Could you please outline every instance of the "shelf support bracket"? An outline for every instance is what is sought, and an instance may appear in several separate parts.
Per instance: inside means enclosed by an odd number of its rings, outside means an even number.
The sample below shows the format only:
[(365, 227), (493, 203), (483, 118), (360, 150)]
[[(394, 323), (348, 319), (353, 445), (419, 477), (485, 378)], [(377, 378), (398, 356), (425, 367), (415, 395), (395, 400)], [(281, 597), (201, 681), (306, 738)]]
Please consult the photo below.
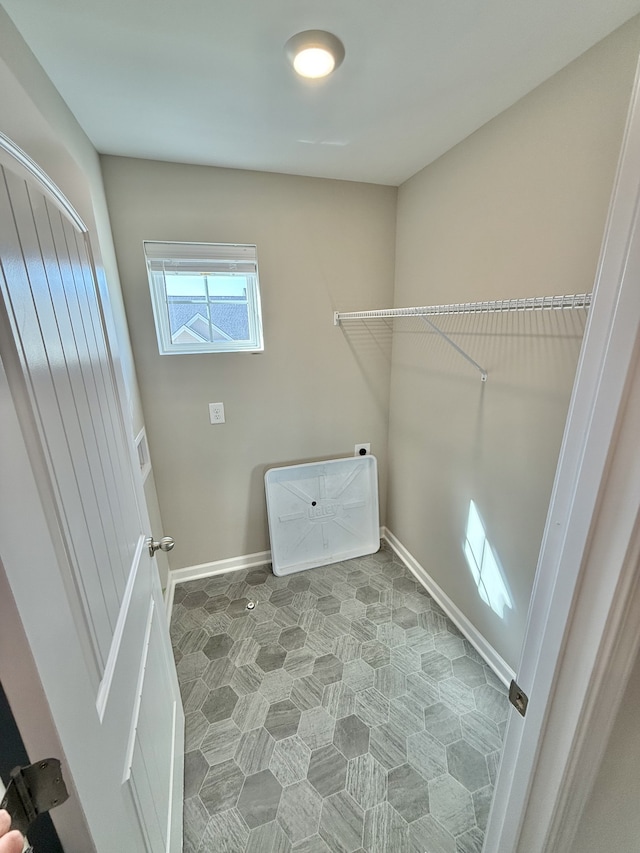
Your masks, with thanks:
[(481, 375), (481, 381), (486, 382), (488, 376), (487, 371), (483, 368), (473, 359), (457, 344), (431, 321), (425, 315), (420, 318), (432, 329), (452, 346), (455, 350), (478, 370)]

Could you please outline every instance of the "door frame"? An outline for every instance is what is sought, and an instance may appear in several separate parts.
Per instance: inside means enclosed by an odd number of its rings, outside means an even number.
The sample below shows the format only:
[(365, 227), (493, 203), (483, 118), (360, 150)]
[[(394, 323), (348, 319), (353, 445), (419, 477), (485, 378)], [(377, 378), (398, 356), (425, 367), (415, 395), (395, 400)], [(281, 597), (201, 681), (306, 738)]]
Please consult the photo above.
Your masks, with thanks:
[(627, 679), (640, 648), (637, 626), (640, 616), (640, 475), (636, 438), (640, 433), (640, 120), (640, 83), (637, 69), (595, 283), (594, 294), (572, 396), (539, 558), (517, 681), (530, 699), (525, 718), (511, 711), (485, 842), (484, 853), (549, 853), (570, 850), (603, 757)]

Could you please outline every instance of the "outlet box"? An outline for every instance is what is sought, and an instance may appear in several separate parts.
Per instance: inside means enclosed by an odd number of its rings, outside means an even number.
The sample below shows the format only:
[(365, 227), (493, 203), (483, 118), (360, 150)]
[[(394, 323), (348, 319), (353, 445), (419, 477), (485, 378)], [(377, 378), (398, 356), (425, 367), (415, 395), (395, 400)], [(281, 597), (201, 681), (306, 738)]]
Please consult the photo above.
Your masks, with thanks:
[(370, 443), (361, 443), (355, 445), (354, 450), (354, 456), (359, 456), (370, 455)]
[(211, 424), (218, 424), (225, 423), (224, 405), (221, 401), (216, 403), (209, 403), (209, 410), (210, 420)]

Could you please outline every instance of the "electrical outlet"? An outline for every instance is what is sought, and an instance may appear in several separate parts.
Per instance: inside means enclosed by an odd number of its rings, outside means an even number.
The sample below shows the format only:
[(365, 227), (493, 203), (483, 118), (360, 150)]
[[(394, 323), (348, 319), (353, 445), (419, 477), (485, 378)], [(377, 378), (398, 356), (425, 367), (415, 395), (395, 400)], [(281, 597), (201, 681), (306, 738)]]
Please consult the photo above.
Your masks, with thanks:
[(370, 443), (361, 443), (355, 445), (354, 450), (354, 456), (362, 456), (370, 454)]
[(209, 408), (210, 420), (211, 424), (218, 424), (225, 423), (224, 403), (220, 402), (215, 403), (210, 403)]

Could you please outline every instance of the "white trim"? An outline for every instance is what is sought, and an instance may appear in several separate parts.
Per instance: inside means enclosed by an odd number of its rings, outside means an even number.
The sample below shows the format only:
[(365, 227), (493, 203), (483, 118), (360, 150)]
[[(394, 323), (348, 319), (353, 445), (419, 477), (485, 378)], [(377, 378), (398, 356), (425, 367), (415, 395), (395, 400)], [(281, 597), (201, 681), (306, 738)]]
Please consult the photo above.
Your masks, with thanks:
[(4, 134), (0, 131), (0, 152), (5, 152), (12, 160), (10, 168), (18, 173), (17, 164), (32, 178), (36, 181), (41, 191), (45, 193), (69, 218), (77, 229), (82, 233), (87, 234), (88, 230), (82, 219), (67, 198), (57, 186), (32, 158)]
[(640, 311), (637, 283), (640, 272), (640, 239), (638, 215), (640, 192), (640, 87), (637, 75), (615, 184), (590, 313), (570, 407), (542, 545), (517, 682), (530, 698), (525, 719), (511, 713), (485, 841), (485, 853), (544, 853), (571, 848), (576, 829), (592, 787), (625, 684), (624, 679), (638, 646), (637, 625), (631, 618), (637, 607), (638, 516), (640, 501), (637, 467), (637, 435), (640, 430), (638, 374)]
[(383, 528), (383, 537), (397, 555), (440, 607), (474, 647), (503, 683), (508, 686), (516, 674), (486, 639), (439, 586), (417, 560), (387, 528)]
[(130, 780), (141, 704), (144, 685), (144, 679), (147, 665), (149, 648), (155, 605), (155, 601), (152, 597), (149, 609), (143, 644), (143, 652), (141, 657), (133, 710), (132, 714), (128, 745), (125, 757), (124, 772), (122, 782), (124, 784)]
[(170, 619), (173, 606), (173, 601), (176, 584), (214, 576), (228, 572), (233, 572), (261, 566), (271, 562), (271, 550), (247, 555), (219, 560), (174, 570), (170, 570), (165, 593), (165, 604), (168, 618)]
[(146, 546), (145, 536), (140, 536), (138, 541), (133, 559), (135, 566), (130, 572), (121, 603), (111, 643), (102, 678), (97, 691), (96, 708), (100, 722), (102, 724), (106, 708), (125, 630), (134, 589), (137, 581), (143, 550)]

